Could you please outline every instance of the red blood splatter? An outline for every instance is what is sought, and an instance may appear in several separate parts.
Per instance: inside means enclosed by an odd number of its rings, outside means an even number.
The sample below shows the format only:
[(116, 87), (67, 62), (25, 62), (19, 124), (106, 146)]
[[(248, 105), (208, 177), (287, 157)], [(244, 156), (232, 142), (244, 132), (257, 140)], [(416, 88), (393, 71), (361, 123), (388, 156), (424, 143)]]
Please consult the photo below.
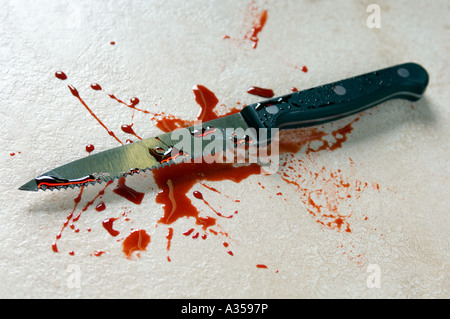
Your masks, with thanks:
[(103, 195), (107, 187), (113, 183), (113, 181), (111, 180), (106, 183), (106, 184), (93, 199), (86, 204), (83, 208), (73, 219), (74, 222), (78, 221), (82, 213), (86, 211), (96, 200), (99, 197)]
[(270, 98), (274, 96), (274, 94), (273, 90), (265, 88), (255, 87), (257, 86), (252, 86), (247, 89), (247, 93), (254, 95), (261, 96), (261, 97)]
[(67, 75), (63, 72), (62, 71), (59, 71), (55, 72), (55, 77), (56, 77), (61, 80), (65, 80), (67, 79)]
[(204, 86), (200, 85), (196, 85), (193, 89), (194, 93), (196, 102), (200, 105), (200, 111), (198, 115), (197, 114), (197, 119), (203, 121), (208, 121), (214, 119), (218, 117), (214, 110), (219, 101), (214, 93), (208, 89)]
[(252, 43), (253, 41), (253, 48), (256, 49), (259, 41), (258, 35), (261, 32), (265, 25), (267, 20), (268, 14), (267, 10), (263, 10), (259, 17), (253, 21), (253, 25), (252, 29), (248, 32), (244, 38), (245, 39), (249, 39)]
[[(198, 191), (194, 191), (193, 194), (196, 198), (201, 200), (217, 215), (221, 217), (228, 218), (232, 218), (233, 216), (234, 215), (224, 216), (224, 215), (220, 213), (211, 206), (209, 202), (205, 200), (202, 194)], [(235, 213), (237, 213), (236, 211)]]
[[(341, 172), (328, 171), (324, 168), (318, 172), (305, 167), (301, 172), (295, 171), (298, 166), (304, 167), (303, 162), (298, 162), (296, 167), (292, 162), (296, 160), (292, 154), (302, 150), (309, 156), (326, 150), (331, 151), (338, 149), (347, 140), (347, 136), (353, 129), (352, 124), (359, 119), (355, 120), (343, 127), (328, 133), (316, 127), (307, 129), (293, 130), (281, 132), (280, 152), (284, 157), (279, 174), (285, 182), (296, 187), (301, 201), (318, 223), (328, 228), (351, 232), (348, 220), (351, 215), (346, 215), (340, 212), (335, 202), (359, 197), (350, 192), (359, 192), (366, 187), (368, 183), (355, 185), (345, 179)], [(203, 181), (215, 181), (230, 180), (238, 183), (252, 175), (261, 174), (261, 168), (255, 164), (240, 166), (218, 163), (184, 163), (153, 171), (156, 183), (160, 190), (156, 198), (157, 202), (163, 205), (164, 216), (160, 218), (159, 223), (170, 224), (183, 217), (194, 218), (196, 224), (216, 235), (220, 234), (228, 237), (227, 233), (217, 231), (210, 228), (216, 224), (216, 218), (199, 216), (199, 212), (187, 196), (194, 185)], [(201, 85), (197, 85), (193, 89), (195, 100), (201, 109), (196, 119), (206, 121), (238, 112), (238, 109), (231, 109), (227, 114), (219, 115), (215, 111), (219, 101), (213, 92)], [(142, 230), (132, 232), (123, 243), (125, 255), (130, 258), (134, 250), (145, 250), (151, 237)], [(156, 119), (156, 114), (141, 110), (152, 115), (158, 127), (165, 132), (178, 128), (192, 125), (193, 121), (188, 121), (161, 113), (160, 118)], [(123, 177), (119, 182), (117, 188), (126, 189), (124, 197), (140, 204), (144, 195), (128, 188)], [(332, 197), (319, 182), (334, 184), (334, 193), (342, 189), (344, 194)], [(130, 100), (130, 104), (125, 103), (110, 94), (109, 97), (136, 110), (140, 110), (134, 107), (140, 102), (137, 98)], [(78, 98), (86, 108), (91, 111), (80, 98), (78, 92), (73, 86), (69, 86), (72, 94)], [(169, 250), (173, 232), (169, 227), (167, 250)], [(204, 195), (197, 191), (193, 192), (195, 198), (204, 200)], [(310, 184), (304, 183), (307, 173)], [(57, 252), (56, 241), (52, 247)], [(192, 228), (186, 236), (191, 235), (194, 229)], [(135, 200), (130, 199), (130, 192), (132, 198), (139, 194)], [(200, 233), (196, 233), (192, 238), (197, 238)], [(206, 239), (206, 233), (201, 238)], [(227, 252), (233, 256), (232, 251)]]
[(121, 233), (113, 228), (113, 223), (118, 219), (116, 218), (107, 218), (109, 219), (105, 219), (102, 223), (103, 227), (108, 231), (111, 236), (115, 237), (119, 235)]
[[(186, 195), (194, 184), (206, 181), (234, 180), (239, 182), (251, 175), (260, 173), (260, 166), (254, 165), (237, 167), (230, 164), (185, 163), (153, 171), (155, 179), (160, 191), (156, 198), (157, 202), (163, 204), (164, 216), (158, 221), (161, 223), (170, 224), (182, 217), (194, 217), (197, 223), (205, 229), (216, 224), (216, 219), (209, 217), (200, 217), (198, 209), (193, 205)], [(281, 132), (280, 154), (292, 154), (304, 149), (306, 154), (315, 153), (325, 150), (333, 151), (340, 148), (353, 128), (352, 125), (358, 118), (343, 127), (328, 133), (316, 127), (306, 129), (292, 130)], [(203, 90), (208, 93), (202, 95), (197, 92), (197, 101), (201, 107), (203, 116), (209, 114), (208, 119), (220, 117), (212, 110), (219, 103), (210, 91), (203, 87), (197, 85), (198, 91)], [(329, 226), (339, 229), (345, 225), (345, 231), (351, 232), (347, 222), (337, 215), (332, 221), (327, 221)], [(289, 178), (289, 174), (284, 171), (281, 175), (286, 182), (298, 186), (298, 181)], [(195, 190), (193, 194), (195, 198), (204, 200), (203, 194)], [(305, 201), (311, 205), (315, 201), (311, 200)], [(329, 137), (334, 138), (332, 142)]]
[(89, 154), (94, 151), (95, 147), (93, 146), (95, 145), (89, 144), (85, 147), (86, 150)]
[(136, 107), (136, 105), (140, 103), (140, 100), (136, 97), (131, 98), (130, 100), (130, 104), (126, 103), (122, 100), (118, 98), (113, 94), (108, 94), (109, 97), (114, 100), (123, 105), (127, 106), (127, 107), (132, 109), (146, 114), (151, 114), (156, 115), (158, 114), (154, 114), (146, 110), (141, 109)]
[(192, 234), (192, 233), (194, 230), (194, 228), (191, 228), (191, 229), (183, 233), (183, 235), (188, 236), (191, 234)]
[[(193, 89), (195, 100), (200, 107), (196, 120), (207, 121), (219, 118), (219, 115), (214, 110), (217, 105), (219, 101), (214, 93), (203, 85), (196, 85)], [(177, 129), (194, 125), (194, 121), (180, 119), (172, 115), (168, 114), (164, 114), (156, 119), (156, 126), (160, 129), (165, 132), (170, 132)], [(228, 115), (234, 114), (240, 111), (240, 110), (236, 108), (232, 108), (226, 113), (220, 116), (220, 117)]]
[[(203, 184), (205, 183), (200, 182), (199, 184), (208, 189), (216, 193), (220, 194), (225, 197), (231, 199), (232, 199), (231, 197), (225, 194), (224, 194), (215, 188), (209, 185)], [(233, 200), (234, 202), (238, 203), (241, 201), (239, 200)]]
[(77, 98), (80, 102), (88, 111), (97, 121), (108, 133), (108, 134), (114, 138), (121, 144), (123, 144), (116, 136), (113, 131), (112, 131), (108, 128), (106, 126), (96, 115), (89, 107), (85, 102), (80, 96), (78, 90), (72, 85), (68, 85), (68, 87), (73, 95)]
[(169, 227), (168, 229), (168, 233), (166, 237), (167, 241), (168, 240), (166, 249), (168, 250), (166, 251), (169, 251), (171, 246), (171, 242), (173, 235), (173, 228)]
[(198, 191), (194, 191), (193, 193), (194, 197), (198, 198), (199, 199), (203, 199), (203, 197), (202, 193)]
[(156, 123), (155, 125), (161, 130), (165, 132), (170, 132), (180, 128), (187, 127), (193, 125), (194, 123), (193, 121), (189, 121), (180, 119), (174, 116), (169, 114), (155, 119)]
[(133, 253), (137, 251), (145, 251), (147, 247), (151, 240), (150, 234), (149, 236), (146, 231), (142, 229), (138, 229), (140, 230), (135, 230), (130, 233), (125, 239), (123, 242), (123, 251), (125, 255), (128, 259), (131, 259)]
[(113, 192), (120, 196), (121, 196), (134, 203), (138, 205), (141, 204), (145, 194), (140, 192), (138, 192), (131, 188), (126, 185), (125, 182), (126, 181), (125, 177), (121, 177), (118, 182), (116, 188), (114, 188)]
[(98, 91), (102, 90), (102, 88), (99, 84), (95, 83), (93, 83), (92, 85), (91, 83), (91, 88), (94, 90)]
[(279, 172), (283, 180), (296, 186), (300, 201), (317, 223), (325, 227), (339, 231), (351, 232), (349, 221), (352, 215), (351, 205), (348, 198), (359, 198), (362, 192), (368, 185), (357, 180), (351, 181), (346, 180), (340, 170), (330, 171), (323, 167), (318, 171), (314, 171), (301, 160), (292, 160), (290, 168), (285, 166)]
[(72, 210), (67, 217), (65, 222), (64, 222), (62, 227), (56, 236), (56, 240), (55, 241), (52, 245), (52, 249), (54, 252), (58, 252), (57, 245), (57, 241), (61, 238), (63, 230), (66, 228), (72, 218), (77, 207), (81, 200), (84, 188), (84, 184), (83, 186), (81, 186), (79, 194), (77, 196), (74, 200), (74, 205)]
[(217, 219), (210, 217), (200, 217), (198, 209), (193, 205), (187, 194), (194, 184), (204, 180), (211, 181), (230, 180), (238, 183), (252, 175), (260, 173), (261, 169), (259, 165), (255, 164), (237, 167), (230, 163), (181, 163), (181, 164), (163, 167), (153, 171), (155, 180), (160, 190), (156, 198), (157, 203), (163, 204), (164, 216), (158, 221), (161, 223), (170, 224), (183, 217), (191, 217), (195, 219), (197, 224), (202, 226), (205, 229), (215, 224)]
[(142, 140), (142, 138), (136, 134), (132, 127), (133, 127), (133, 124), (130, 125), (124, 124), (121, 127), (122, 131), (128, 134), (134, 135), (136, 137), (141, 140)]
[[(305, 153), (307, 154), (319, 152), (325, 150), (333, 151), (342, 147), (343, 143), (347, 141), (348, 136), (353, 129), (353, 124), (360, 119), (356, 118), (343, 127), (335, 130), (330, 133), (328, 133), (315, 127), (303, 129), (286, 130), (280, 132), (280, 153), (297, 153), (303, 148), (305, 148)], [(329, 140), (330, 134), (333, 138), (333, 140)], [(319, 146), (315, 146), (312, 144), (319, 144)]]
[[(161, 223), (170, 224), (182, 217), (191, 217), (195, 218), (197, 224), (202, 226), (205, 229), (215, 224), (217, 219), (210, 217), (200, 217), (198, 209), (193, 205), (187, 195), (192, 186), (201, 181), (207, 180), (210, 181), (231, 180), (237, 183), (251, 175), (260, 173), (260, 167), (255, 164), (246, 166), (236, 167), (232, 164), (228, 163), (214, 163), (208, 164), (204, 162), (201, 163), (184, 163), (176, 165), (164, 167), (153, 171), (154, 178), (160, 190), (156, 198), (157, 203), (163, 204), (164, 216), (158, 221)], [(214, 93), (202, 85), (198, 85), (193, 88), (196, 101), (200, 107), (200, 111), (197, 118), (199, 120), (210, 120), (219, 118), (219, 115), (214, 112), (214, 108), (218, 105), (218, 100)], [(188, 126), (194, 124), (190, 121), (185, 121), (170, 116), (166, 116), (156, 124), (164, 131), (169, 131), (176, 128)], [(222, 116), (233, 114), (240, 110), (233, 109)]]
[(301, 67), (297, 66), (294, 66), (294, 68), (300, 70), (305, 73), (309, 72), (308, 71), (308, 67), (306, 65)]
[(262, 264), (257, 264), (256, 267), (258, 268), (262, 268), (267, 269), (268, 267), (266, 265)]

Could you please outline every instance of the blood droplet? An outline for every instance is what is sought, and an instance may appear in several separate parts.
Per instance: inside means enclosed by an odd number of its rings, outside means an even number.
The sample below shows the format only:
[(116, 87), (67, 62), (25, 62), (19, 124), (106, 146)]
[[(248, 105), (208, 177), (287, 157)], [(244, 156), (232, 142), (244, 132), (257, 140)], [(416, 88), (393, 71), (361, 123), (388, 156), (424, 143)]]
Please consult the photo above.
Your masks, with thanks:
[(194, 197), (198, 198), (199, 199), (203, 199), (203, 197), (202, 193), (198, 191), (194, 191), (193, 193)]
[(65, 80), (67, 79), (67, 75), (63, 72), (62, 71), (58, 71), (56, 72), (55, 73), (55, 77), (61, 80)]
[(85, 147), (86, 150), (89, 154), (94, 151), (95, 147), (93, 146), (95, 145), (89, 144)]
[(92, 85), (91, 83), (91, 88), (94, 90), (98, 91), (102, 90), (102, 88), (99, 84), (95, 83), (93, 83)]
[(96, 207), (97, 208), (95, 208), (98, 212), (103, 211), (106, 209), (106, 206), (104, 202), (100, 202)]

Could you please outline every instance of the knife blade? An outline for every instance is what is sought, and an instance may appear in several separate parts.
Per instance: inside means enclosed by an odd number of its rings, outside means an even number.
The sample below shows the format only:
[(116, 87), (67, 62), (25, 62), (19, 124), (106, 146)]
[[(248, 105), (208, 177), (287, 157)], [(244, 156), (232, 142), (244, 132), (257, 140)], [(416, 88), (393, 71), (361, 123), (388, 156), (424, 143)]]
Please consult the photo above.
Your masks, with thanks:
[(59, 189), (93, 184), (159, 168), (167, 165), (180, 164), (187, 161), (200, 162), (209, 157), (217, 161), (223, 158), (223, 152), (234, 154), (235, 148), (266, 145), (271, 142), (278, 129), (289, 129), (318, 125), (352, 115), (389, 100), (398, 98), (416, 101), (424, 94), (429, 80), (428, 72), (420, 65), (413, 63), (405, 63), (317, 87), (270, 99), (244, 107), (241, 112), (216, 119), (211, 121), (194, 123), (193, 126), (117, 147), (79, 159), (44, 173), (21, 186), (20, 190), (34, 191)]

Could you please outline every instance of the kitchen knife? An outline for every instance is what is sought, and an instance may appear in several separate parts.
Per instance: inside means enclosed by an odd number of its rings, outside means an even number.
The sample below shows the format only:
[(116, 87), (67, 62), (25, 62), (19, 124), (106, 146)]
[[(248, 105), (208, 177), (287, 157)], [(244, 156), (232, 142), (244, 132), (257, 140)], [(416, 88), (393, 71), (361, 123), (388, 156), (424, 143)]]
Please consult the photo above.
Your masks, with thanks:
[[(197, 160), (209, 155), (232, 149), (243, 143), (249, 145), (270, 142), (272, 129), (286, 129), (313, 126), (342, 118), (362, 111), (391, 99), (399, 98), (415, 101), (421, 98), (428, 84), (428, 74), (422, 66), (414, 63), (406, 63), (317, 87), (270, 99), (244, 107), (241, 112), (164, 134), (125, 145), (82, 158), (47, 172), (33, 179), (19, 188), (21, 190), (36, 191), (50, 189), (58, 189), (92, 184), (115, 179), (120, 177), (169, 165), (182, 163), (187, 160)], [(184, 141), (179, 148), (180, 140)]]

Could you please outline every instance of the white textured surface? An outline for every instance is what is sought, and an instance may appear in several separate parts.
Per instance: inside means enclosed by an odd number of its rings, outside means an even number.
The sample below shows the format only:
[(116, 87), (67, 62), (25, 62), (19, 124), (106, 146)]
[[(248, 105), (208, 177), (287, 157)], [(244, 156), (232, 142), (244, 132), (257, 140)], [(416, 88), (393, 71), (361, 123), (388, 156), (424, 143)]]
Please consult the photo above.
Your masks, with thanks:
[[(256, 7), (268, 10), (268, 20), (256, 49), (242, 39), (249, 26), (248, 2), (241, 1), (0, 1), (0, 63), (2, 75), (0, 85), (1, 140), (0, 271), (1, 297), (290, 297), (344, 297), (449, 298), (449, 208), (450, 172), (448, 63), (450, 48), (449, 5), (447, 1), (380, 1), (382, 29), (366, 28), (366, 8), (370, 1), (271, 1), (256, 3)], [(92, 142), (98, 151), (118, 145), (69, 92), (66, 85), (72, 83), (101, 119), (123, 139), (127, 138), (119, 126), (130, 121), (131, 113), (103, 94), (89, 89), (90, 83), (99, 82), (105, 90), (125, 100), (137, 95), (140, 107), (192, 119), (198, 112), (191, 88), (200, 83), (212, 90), (222, 103), (230, 107), (260, 100), (245, 91), (251, 85), (273, 88), (277, 95), (287, 94), (292, 86), (302, 89), (397, 64), (412, 61), (422, 64), (430, 73), (430, 84), (425, 98), (418, 102), (391, 101), (361, 116), (347, 142), (338, 151), (318, 153), (306, 161), (307, 172), (324, 166), (329, 170), (341, 169), (346, 179), (377, 182), (381, 190), (364, 192), (358, 199), (350, 200), (352, 212), (352, 234), (321, 227), (301, 203), (297, 191), (276, 175), (269, 177), (253, 176), (236, 185), (228, 181), (214, 185), (233, 198), (242, 199), (238, 206), (218, 197), (216, 201), (224, 211), (238, 209), (240, 214), (230, 220), (220, 220), (220, 225), (230, 236), (231, 257), (222, 245), (223, 238), (211, 236), (206, 240), (194, 240), (180, 233), (194, 226), (191, 220), (181, 220), (173, 225), (175, 231), (170, 252), (171, 262), (166, 261), (166, 226), (156, 224), (163, 211), (154, 201), (157, 190), (150, 176), (133, 176), (128, 184), (146, 193), (143, 204), (136, 206), (113, 194), (110, 188), (103, 198), (108, 210), (100, 213), (90, 207), (77, 224), (80, 234), (67, 229), (58, 243), (59, 253), (51, 251), (51, 244), (73, 206), (77, 191), (27, 193), (16, 190), (20, 185), (42, 172), (85, 155), (84, 145)], [(141, 258), (125, 259), (120, 244), (102, 228), (101, 223), (106, 217), (118, 217), (126, 205), (131, 222), (119, 221), (114, 225), (124, 237), (132, 228), (145, 228), (153, 239)], [(160, 132), (146, 117), (136, 112), (134, 129), (144, 138)], [(369, 265), (377, 265), (381, 271), (381, 288), (368, 288)], [(71, 266), (80, 270), (80, 287), (70, 288)], [(100, 188), (87, 188), (81, 205), (93, 198)], [(63, 70), (70, 78), (64, 83), (53, 76), (56, 70)], [(100, 257), (89, 256), (97, 249), (107, 251)], [(307, 74), (295, 68), (304, 64), (310, 69)], [(279, 185), (286, 201), (274, 194)], [(266, 264), (269, 269), (258, 269), (255, 264)]]

